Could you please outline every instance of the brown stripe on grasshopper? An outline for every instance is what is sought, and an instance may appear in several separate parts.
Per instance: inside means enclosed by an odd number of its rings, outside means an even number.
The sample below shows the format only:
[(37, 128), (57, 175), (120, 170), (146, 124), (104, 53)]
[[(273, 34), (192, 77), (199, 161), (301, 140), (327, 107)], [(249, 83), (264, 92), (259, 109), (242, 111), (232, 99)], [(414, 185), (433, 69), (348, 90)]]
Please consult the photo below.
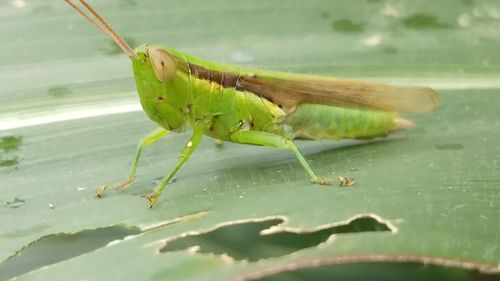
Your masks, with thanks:
[(209, 69), (199, 65), (189, 63), (188, 65), (190, 73), (194, 75), (198, 79), (200, 79), (216, 83), (220, 85), (225, 88), (234, 88), (240, 91), (246, 91), (250, 92), (275, 104), (281, 108), (286, 104), (286, 95), (278, 100), (276, 99), (276, 95), (269, 94), (265, 91), (261, 91), (256, 87), (248, 87), (242, 83), (243, 79), (256, 79), (258, 75), (254, 74), (250, 74), (240, 75), (233, 73), (229, 72), (225, 72)]
[(218, 71), (205, 68), (199, 65), (189, 63), (188, 66), (191, 72), (196, 78), (209, 81), (214, 82), (220, 85), (225, 88), (236, 88), (238, 79), (239, 79), (239, 75), (233, 73), (225, 72)]

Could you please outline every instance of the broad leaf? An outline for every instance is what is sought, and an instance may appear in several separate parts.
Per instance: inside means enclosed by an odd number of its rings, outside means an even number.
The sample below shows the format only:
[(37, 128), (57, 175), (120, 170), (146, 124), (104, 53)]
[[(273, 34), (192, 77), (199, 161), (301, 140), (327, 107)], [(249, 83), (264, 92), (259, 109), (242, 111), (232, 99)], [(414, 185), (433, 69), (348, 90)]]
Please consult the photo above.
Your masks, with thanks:
[[(345, 176), (356, 178), (354, 187), (312, 186), (302, 168), (288, 151), (224, 143), (220, 148), (207, 137), (162, 196), (159, 204), (150, 210), (141, 195), (148, 194), (173, 165), (189, 134), (172, 134), (145, 151), (134, 186), (119, 192), (110, 191), (101, 199), (93, 198), (94, 189), (126, 179), (138, 140), (156, 126), (140, 111), (129, 60), (104, 36), (61, 1), (8, 0), (0, 3), (0, 116), (0, 257), (0, 279), (18, 276), (20, 280), (110, 280), (219, 280), (235, 278), (255, 278), (284, 271), (333, 265), (313, 272), (341, 276), (367, 271), (365, 278), (396, 273), (409, 266), (392, 263), (430, 264), (429, 276), (465, 280), (473, 277), (468, 269), (498, 274), (500, 265), (500, 199), (499, 118), (500, 4), (496, 1), (298, 1), (241, 1), (219, 0), (137, 1), (133, 0), (95, 1), (90, 2), (132, 45), (154, 42), (209, 59), (261, 68), (435, 87), (441, 96), (441, 106), (436, 112), (408, 117), (417, 123), (417, 128), (371, 142), (345, 141), (297, 142), (318, 174), (334, 178)], [(294, 277), (307, 278), (311, 272), (305, 270)]]

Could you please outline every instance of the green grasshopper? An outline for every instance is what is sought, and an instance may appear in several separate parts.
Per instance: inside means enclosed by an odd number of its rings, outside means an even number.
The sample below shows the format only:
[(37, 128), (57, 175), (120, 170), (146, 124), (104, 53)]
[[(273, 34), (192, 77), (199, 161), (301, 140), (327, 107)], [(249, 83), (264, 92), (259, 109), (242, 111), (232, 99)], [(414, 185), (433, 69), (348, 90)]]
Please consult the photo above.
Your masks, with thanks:
[[(128, 187), (134, 180), (142, 150), (171, 132), (184, 132), (189, 125), (192, 129), (191, 136), (179, 155), (177, 165), (164, 177), (151, 194), (146, 197), (151, 207), (157, 203), (161, 193), (197, 147), (204, 135), (220, 140), (243, 144), (267, 146), (290, 150), (297, 158), (308, 174), (312, 183), (324, 185), (331, 184), (330, 180), (316, 175), (292, 140), (297, 139), (367, 139), (385, 136), (392, 132), (413, 127), (413, 123), (400, 117), (398, 113), (419, 113), (433, 110), (440, 104), (436, 91), (426, 87), (386, 85), (335, 78), (252, 69), (234, 65), (220, 64), (182, 53), (171, 48), (148, 44), (143, 45), (133, 50), (87, 2), (79, 0), (90, 14), (68, 0), (64, 0), (72, 7), (116, 43), (130, 59), (141, 104), (149, 118), (160, 126), (142, 139), (139, 143), (129, 176), (123, 183), (117, 185), (118, 189)], [(96, 192), (99, 197), (108, 186), (104, 186)]]

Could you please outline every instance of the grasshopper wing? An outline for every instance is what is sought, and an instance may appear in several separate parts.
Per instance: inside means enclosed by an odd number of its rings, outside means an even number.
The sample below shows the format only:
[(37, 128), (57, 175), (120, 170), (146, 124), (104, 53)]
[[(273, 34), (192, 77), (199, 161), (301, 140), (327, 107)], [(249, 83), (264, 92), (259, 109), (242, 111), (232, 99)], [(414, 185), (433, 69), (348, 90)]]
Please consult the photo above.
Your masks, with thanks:
[(265, 72), (261, 74), (241, 74), (237, 82), (238, 86), (272, 101), (284, 107), (292, 107), (301, 103), (311, 103), (360, 108), (364, 108), (405, 113), (418, 113), (434, 110), (439, 104), (438, 94), (432, 88), (413, 86), (401, 86), (373, 83), (344, 79), (304, 75)]

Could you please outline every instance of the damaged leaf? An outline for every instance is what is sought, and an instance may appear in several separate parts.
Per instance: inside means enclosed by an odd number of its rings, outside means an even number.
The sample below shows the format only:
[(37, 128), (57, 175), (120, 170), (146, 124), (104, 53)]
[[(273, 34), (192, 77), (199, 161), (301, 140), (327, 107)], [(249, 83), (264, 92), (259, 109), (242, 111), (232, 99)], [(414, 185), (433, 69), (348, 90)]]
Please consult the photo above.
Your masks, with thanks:
[[(144, 197), (175, 163), (188, 134), (173, 134), (145, 150), (133, 186), (120, 191), (110, 190), (101, 200), (92, 197), (96, 187), (123, 181), (129, 170), (138, 141), (156, 126), (140, 110), (128, 58), (108, 52), (109, 42), (60, 1), (5, 1), (0, 4), (0, 33), (3, 37), (0, 56), (0, 219), (0, 279), (16, 276), (18, 280), (107, 280), (207, 280), (226, 280), (320, 276), (327, 274), (350, 277), (365, 272), (382, 275), (409, 276), (416, 272), (442, 280), (472, 280), (497, 278), (499, 270), (500, 238), (498, 185), (500, 181), (498, 150), (500, 123), (499, 83), (498, 20), (494, 17), (500, 6), (496, 1), (409, 1), (286, 1), (270, 0), (244, 1), (218, 0), (210, 1), (90, 1), (120, 33), (140, 44), (150, 42), (171, 46), (184, 52), (220, 62), (229, 62), (252, 67), (434, 87), (439, 91), (442, 106), (430, 115), (404, 116), (416, 122), (417, 127), (381, 140), (298, 142), (300, 148), (318, 174), (355, 178), (354, 188), (311, 186), (306, 174), (287, 151), (226, 143), (218, 148), (207, 138), (167, 189), (157, 207), (149, 211)], [(118, 225), (127, 228), (117, 237), (96, 232), (86, 240), (82, 236)], [(41, 257), (32, 253), (43, 247)]]
[(390, 228), (386, 225), (369, 216), (362, 216), (345, 223), (336, 223), (329, 225), (319, 226), (315, 229), (294, 229), (290, 227), (284, 226), (285, 220), (281, 219), (272, 219), (256, 222), (250, 221), (221, 226), (208, 232), (196, 234), (182, 235), (167, 242), (165, 246), (160, 249), (161, 252), (184, 250), (190, 248), (194, 250), (198, 253), (205, 253), (219, 255), (223, 254), (233, 259), (255, 261), (272, 257), (284, 256), (303, 249), (313, 247), (325, 242), (335, 234), (344, 234), (373, 231), (390, 231)]

